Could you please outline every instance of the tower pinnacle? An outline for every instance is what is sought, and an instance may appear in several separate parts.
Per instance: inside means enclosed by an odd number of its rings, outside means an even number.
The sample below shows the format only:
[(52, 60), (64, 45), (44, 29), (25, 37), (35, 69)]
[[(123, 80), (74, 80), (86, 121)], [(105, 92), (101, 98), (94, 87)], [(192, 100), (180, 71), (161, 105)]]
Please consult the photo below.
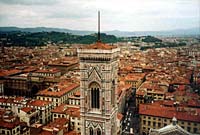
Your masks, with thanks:
[(98, 11), (98, 40), (96, 41), (100, 42), (100, 11)]

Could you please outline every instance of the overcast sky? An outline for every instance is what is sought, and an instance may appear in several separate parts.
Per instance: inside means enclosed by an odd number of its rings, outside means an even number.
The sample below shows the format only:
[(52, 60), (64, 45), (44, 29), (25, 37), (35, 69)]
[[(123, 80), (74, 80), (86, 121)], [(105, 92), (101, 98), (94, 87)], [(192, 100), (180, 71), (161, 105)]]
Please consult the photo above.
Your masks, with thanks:
[(105, 31), (110, 30), (137, 31), (152, 31), (177, 29), (182, 28), (186, 29), (189, 28), (200, 27), (200, 0), (0, 0), (0, 26), (7, 26), (30, 27), (39, 27), (43, 26), (48, 27), (64, 28), (80, 30), (88, 30), (97, 31), (97, 11), (100, 10), (101, 12), (101, 30)]

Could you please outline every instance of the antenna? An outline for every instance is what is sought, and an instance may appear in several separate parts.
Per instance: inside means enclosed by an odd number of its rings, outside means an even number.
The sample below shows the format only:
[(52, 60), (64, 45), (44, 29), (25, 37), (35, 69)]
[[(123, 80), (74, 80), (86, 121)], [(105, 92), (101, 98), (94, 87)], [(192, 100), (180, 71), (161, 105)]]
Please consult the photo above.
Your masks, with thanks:
[(98, 11), (98, 41), (100, 41), (100, 11)]

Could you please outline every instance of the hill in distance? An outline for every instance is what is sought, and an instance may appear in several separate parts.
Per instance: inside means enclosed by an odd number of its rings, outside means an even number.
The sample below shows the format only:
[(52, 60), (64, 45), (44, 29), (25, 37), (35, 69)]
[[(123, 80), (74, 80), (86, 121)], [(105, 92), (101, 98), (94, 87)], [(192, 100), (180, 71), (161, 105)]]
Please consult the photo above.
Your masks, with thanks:
[[(131, 32), (127, 31), (121, 31), (117, 30), (109, 31), (104, 31), (102, 32), (110, 35), (114, 35), (118, 37), (122, 37), (139, 36), (144, 36), (148, 35), (157, 36), (187, 36), (200, 35), (200, 26), (199, 28), (181, 29), (172, 30), (166, 31), (135, 31)], [(70, 33), (74, 35), (89, 35), (95, 33), (95, 31), (90, 31), (74, 30), (61, 28), (57, 28), (41, 27), (28, 28), (10, 27), (0, 27), (0, 32), (10, 32), (14, 31), (29, 32), (33, 33), (40, 32), (53, 32), (51, 31), (59, 32)]]

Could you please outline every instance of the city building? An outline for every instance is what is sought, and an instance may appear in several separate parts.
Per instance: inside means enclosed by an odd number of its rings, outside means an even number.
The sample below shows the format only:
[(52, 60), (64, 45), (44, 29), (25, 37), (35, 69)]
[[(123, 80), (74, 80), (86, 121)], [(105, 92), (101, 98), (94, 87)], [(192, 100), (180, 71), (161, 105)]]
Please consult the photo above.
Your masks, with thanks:
[(125, 83), (127, 84), (131, 84), (134, 90), (137, 90), (141, 85), (144, 81), (145, 79), (146, 74), (144, 73), (132, 73), (125, 76)]
[(138, 107), (140, 103), (151, 102), (153, 100), (164, 100), (166, 92), (168, 91), (168, 86), (167, 86), (163, 84), (157, 83), (159, 82), (146, 81), (137, 89), (136, 94), (136, 106)]
[(19, 113), (18, 114), (18, 115), (20, 119), (20, 121), (28, 123), (27, 124), (27, 126), (31, 127), (33, 124), (38, 123), (39, 123), (39, 110), (33, 109), (35, 108), (28, 107), (25, 107), (21, 108)]
[(51, 122), (42, 128), (43, 131), (38, 135), (44, 135), (42, 134), (47, 135), (63, 135), (67, 133), (68, 131), (68, 126), (69, 120), (65, 118), (58, 118), (56, 119), (52, 122)]
[(53, 105), (51, 101), (37, 100), (37, 99), (35, 100), (31, 100), (31, 101), (27, 103), (27, 107), (36, 108), (34, 109), (39, 110), (40, 114), (39, 115), (39, 123), (41, 124), (45, 124), (49, 123), (52, 119), (51, 114), (51, 110), (53, 109)]
[(200, 118), (200, 109), (198, 108), (191, 108), (187, 106), (183, 106), (185, 105), (183, 104), (178, 105), (174, 103), (176, 102), (166, 101), (158, 101), (153, 103), (147, 104), (141, 104), (139, 105), (140, 125), (140, 134), (148, 134), (149, 130), (152, 129), (159, 129), (166, 126), (171, 124), (173, 116), (174, 118), (175, 116), (178, 120), (177, 124), (181, 126), (181, 128), (182, 128), (188, 132), (196, 134), (199, 134), (200, 132), (200, 122), (199, 124)]
[(36, 95), (37, 96), (36, 98), (41, 100), (48, 101), (52, 101), (54, 105), (54, 106), (58, 106), (64, 103), (67, 103), (68, 101), (68, 97), (74, 95), (74, 93), (76, 93), (80, 88), (80, 87), (79, 83), (74, 82), (71, 80), (64, 80), (60, 82), (59, 83), (49, 87), (49, 88), (39, 91)]
[(10, 110), (0, 109), (0, 134), (3, 135), (30, 135), (30, 128), (25, 124), (27, 123), (21, 122), (20, 122), (19, 118), (11, 111)]
[(65, 118), (69, 120), (69, 127), (68, 125), (69, 131), (76, 131), (76, 133), (80, 133), (81, 131), (81, 127), (82, 129), (81, 124), (80, 110), (80, 106), (75, 106), (64, 104), (62, 104), (51, 111), (52, 113), (53, 121), (57, 119), (58, 118)]
[(53, 84), (57, 83), (59, 80), (60, 79), (53, 77), (55, 76), (43, 76), (38, 74), (34, 75), (34, 73), (23, 73), (19, 74), (10, 76), (5, 76), (4, 79), (4, 94), (10, 96), (14, 95), (19, 96), (24, 96), (31, 97), (35, 96), (36, 93), (40, 90), (47, 88)]
[(36, 71), (32, 73), (33, 76), (37, 76), (50, 77), (60, 77), (61, 75), (61, 71), (55, 68), (51, 68), (53, 69), (41, 69)]
[(66, 57), (64, 58), (52, 61), (51, 60), (48, 64), (48, 66), (52, 68), (56, 68), (60, 70), (62, 75), (68, 72), (69, 71), (74, 70), (72, 69), (77, 68), (79, 63), (78, 64), (78, 60), (77, 57)]
[[(34, 99), (30, 99), (22, 97), (1, 97), (0, 100), (0, 108), (8, 109), (9, 110), (13, 110), (11, 111), (18, 115), (18, 117), (23, 117), (21, 118), (22, 120), (24, 116), (23, 111), (24, 113), (28, 112), (33, 114), (32, 115), (28, 114), (29, 116), (26, 115), (26, 118), (24, 118), (24, 121), (33, 125), (34, 123), (32, 122), (34, 122), (42, 124), (46, 124), (51, 121), (52, 117), (51, 116), (51, 111), (53, 108), (54, 107), (52, 102), (50, 101), (46, 101)], [(39, 115), (36, 115), (38, 114), (34, 113), (34, 110), (35, 108), (36, 112), (39, 112)], [(36, 116), (40, 116), (37, 119)], [(24, 107), (28, 107), (29, 108), (24, 108)], [(30, 112), (28, 111), (31, 110)], [(38, 121), (39, 118), (39, 122)], [(31, 108), (33, 109), (30, 109)]]
[(190, 133), (185, 130), (180, 126), (177, 124), (177, 119), (174, 117), (173, 116), (172, 122), (171, 124), (159, 129), (150, 129), (149, 134), (150, 135), (195, 135), (191, 133)]
[(124, 112), (126, 107), (127, 107), (127, 103), (130, 98), (131, 98), (132, 94), (133, 91), (132, 86), (131, 84), (120, 84), (119, 86), (118, 84), (117, 91), (117, 98), (118, 112), (121, 113), (126, 113)]
[(80, 106), (80, 91), (78, 91), (73, 95), (68, 97), (68, 104), (71, 105), (76, 105)]

